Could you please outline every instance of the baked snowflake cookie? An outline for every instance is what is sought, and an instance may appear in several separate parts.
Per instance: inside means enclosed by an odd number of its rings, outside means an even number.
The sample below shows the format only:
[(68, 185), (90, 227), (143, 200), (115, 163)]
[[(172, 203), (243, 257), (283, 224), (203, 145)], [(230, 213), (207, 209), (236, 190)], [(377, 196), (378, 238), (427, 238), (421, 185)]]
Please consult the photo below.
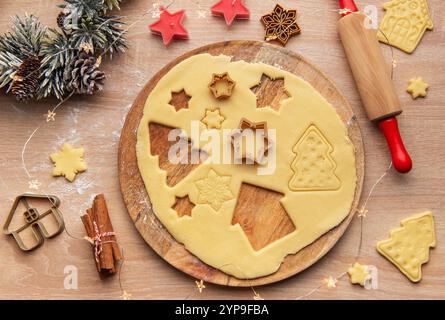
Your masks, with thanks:
[(148, 97), (137, 133), (137, 157), (139, 169), (156, 215), (172, 236), (189, 251), (208, 265), (241, 279), (251, 279), (275, 273), (287, 255), (296, 253), (342, 222), (351, 210), (357, 182), (354, 147), (348, 136), (346, 127), (333, 108), (309, 83), (290, 73), (266, 64), (231, 61), (230, 57), (199, 54), (182, 61), (161, 78)]

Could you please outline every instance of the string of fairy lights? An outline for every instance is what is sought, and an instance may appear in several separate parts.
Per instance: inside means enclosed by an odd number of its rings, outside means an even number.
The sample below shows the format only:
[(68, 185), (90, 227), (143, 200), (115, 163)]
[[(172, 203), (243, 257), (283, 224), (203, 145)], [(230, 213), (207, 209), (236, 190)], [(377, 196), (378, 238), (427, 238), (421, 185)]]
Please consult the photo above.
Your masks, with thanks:
[[(28, 188), (32, 190), (38, 190), (42, 187), (42, 183), (31, 174), (26, 165), (26, 152), (29, 144), (39, 131), (45, 125), (56, 121), (57, 111), (72, 97), (74, 93), (72, 93), (59, 102), (45, 114), (43, 122), (34, 129), (23, 145), (21, 155), (21, 161), (22, 167), (28, 179)], [(392, 166), (392, 162), (371, 187), (369, 192), (362, 205), (357, 211), (356, 217), (360, 220), (360, 228), (357, 252), (355, 256), (355, 262), (360, 258), (363, 241), (364, 221), (368, 213), (367, 205), (377, 187), (383, 180), (386, 175), (390, 172)], [(127, 27), (124, 33), (128, 32), (132, 28), (139, 23), (146, 20), (147, 16), (157, 20), (161, 14), (163, 9), (167, 9), (175, 5), (175, 0), (170, 1), (162, 1), (152, 3), (150, 8), (141, 14), (132, 22)], [(336, 276), (326, 276), (313, 288), (307, 292), (294, 298), (296, 300), (306, 299), (323, 288), (332, 289), (336, 288), (338, 281), (347, 275), (347, 272), (343, 272)], [(203, 5), (201, 0), (190, 0), (196, 8), (193, 16), (199, 19), (206, 19), (210, 13), (210, 6)], [(130, 300), (133, 295), (125, 290), (121, 276), (123, 271), (123, 267), (125, 262), (124, 251), (122, 247), (122, 255), (123, 259), (118, 268), (118, 277), (119, 287), (122, 294), (121, 297), (124, 300)], [(184, 299), (190, 299), (195, 297), (199, 294), (205, 294), (206, 285), (202, 279), (195, 280), (190, 292)], [(257, 289), (253, 286), (249, 286), (252, 294), (252, 299), (257, 300), (264, 300)], [(391, 77), (393, 77), (394, 69), (398, 66), (391, 46)], [(84, 240), (84, 237), (77, 237), (73, 235), (65, 228), (67, 235), (72, 238), (78, 240)], [(349, 12), (347, 8), (338, 10), (332, 9), (336, 12), (341, 15)], [(352, 125), (357, 119), (354, 115), (347, 123), (348, 126)], [(49, 200), (51, 201), (49, 195), (47, 195)]]

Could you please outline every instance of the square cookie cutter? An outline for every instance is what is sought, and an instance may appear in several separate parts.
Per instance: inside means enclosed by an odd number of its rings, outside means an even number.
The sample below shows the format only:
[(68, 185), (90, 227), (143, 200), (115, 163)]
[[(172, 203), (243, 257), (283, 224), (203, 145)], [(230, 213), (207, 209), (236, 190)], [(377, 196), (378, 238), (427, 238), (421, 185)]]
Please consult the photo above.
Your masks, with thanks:
[[(26, 193), (16, 198), (5, 223), (3, 227), (3, 233), (7, 235), (12, 235), (16, 241), (20, 249), (24, 251), (30, 251), (39, 247), (44, 243), (44, 239), (52, 238), (60, 234), (65, 228), (64, 220), (61, 213), (58, 209), (60, 205), (60, 199), (53, 195), (42, 195)], [(20, 203), (25, 206), (26, 210), (23, 214), (25, 223), (21, 226), (14, 230), (10, 230), (10, 225)], [(29, 199), (46, 199), (50, 205), (45, 212), (41, 213), (28, 202)], [(50, 215), (55, 219), (58, 227), (56, 231), (50, 234), (41, 220)], [(30, 228), (36, 241), (35, 245), (27, 246), (20, 234)]]

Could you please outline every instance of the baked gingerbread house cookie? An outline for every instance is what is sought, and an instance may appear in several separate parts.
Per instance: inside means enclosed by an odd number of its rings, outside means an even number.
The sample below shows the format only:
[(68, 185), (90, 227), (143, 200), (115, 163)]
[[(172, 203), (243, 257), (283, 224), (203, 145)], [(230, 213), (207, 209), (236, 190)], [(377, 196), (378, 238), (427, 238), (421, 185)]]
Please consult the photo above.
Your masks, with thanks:
[(379, 41), (389, 44), (402, 50), (408, 53), (412, 53), (416, 48), (425, 32), (433, 29), (433, 22), (430, 15), (427, 0), (394, 0), (384, 4), (384, 9), (386, 10), (386, 14), (380, 26), (378, 33), (378, 37)]

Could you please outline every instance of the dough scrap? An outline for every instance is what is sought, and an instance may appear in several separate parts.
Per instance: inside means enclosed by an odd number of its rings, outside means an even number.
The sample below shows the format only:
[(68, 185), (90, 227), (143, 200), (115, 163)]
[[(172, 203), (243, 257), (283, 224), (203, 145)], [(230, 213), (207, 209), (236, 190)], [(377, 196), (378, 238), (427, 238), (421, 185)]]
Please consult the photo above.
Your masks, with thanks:
[(418, 78), (414, 78), (409, 81), (409, 85), (407, 89), (407, 92), (411, 94), (412, 98), (415, 99), (419, 97), (426, 97), (427, 95), (427, 89), (429, 88), (429, 84), (425, 82), (424, 81), (422, 77), (416, 77)]
[(68, 181), (73, 182), (75, 178), (77, 173), (85, 171), (87, 168), (87, 166), (83, 159), (85, 149), (81, 148), (76, 149), (66, 142), (62, 147), (60, 151), (51, 155), (50, 157), (54, 164), (53, 176), (64, 176)]
[(413, 282), (417, 282), (421, 280), (422, 274), (421, 265), (429, 261), (429, 248), (435, 247), (436, 243), (434, 220), (433, 216), (431, 212), (425, 212), (405, 219), (400, 222), (402, 227), (391, 231), (391, 235), (390, 239), (377, 242), (377, 251), (390, 261), (406, 276)]
[(433, 23), (430, 14), (427, 0), (395, 0), (385, 3), (383, 7), (387, 11), (379, 29), (378, 36), (379, 41), (389, 44), (402, 50), (408, 53), (412, 53), (416, 48), (423, 36), (426, 30), (433, 30)]
[[(276, 272), (287, 255), (296, 253), (342, 222), (349, 213), (354, 199), (357, 180), (354, 147), (348, 136), (347, 128), (336, 112), (335, 108), (308, 83), (294, 74), (263, 63), (250, 63), (240, 60), (232, 62), (230, 57), (222, 55), (199, 54), (185, 60), (175, 66), (159, 80), (147, 99), (141, 121), (138, 128), (136, 149), (138, 166), (153, 207), (153, 211), (172, 236), (190, 252), (208, 265), (241, 279), (252, 279)], [(220, 129), (207, 130), (219, 133), (237, 128), (242, 117), (254, 122), (267, 121), (267, 129), (274, 129), (276, 133), (276, 167), (273, 174), (258, 175), (256, 168), (260, 166), (217, 164), (211, 162), (213, 154), (172, 187), (166, 184), (167, 173), (159, 167), (160, 158), (150, 153), (150, 141), (149, 123), (155, 123), (174, 128), (179, 128), (192, 140), (192, 121), (198, 121), (203, 132), (207, 127), (200, 121), (208, 108), (219, 109), (225, 118)], [(231, 224), (242, 184), (248, 184), (283, 194), (277, 205), (282, 206), (295, 226), (295, 230), (257, 250), (253, 248), (240, 224)], [(291, 191), (287, 184), (293, 174), (291, 164), (296, 155), (291, 150), (310, 125), (316, 126), (328, 140), (332, 148), (330, 156), (335, 165), (335, 175), (341, 183), (336, 190), (308, 191)], [(269, 107), (257, 108), (257, 98), (251, 88), (258, 84), (264, 74), (273, 79), (282, 78), (290, 97), (282, 102), (278, 111)], [(208, 87), (213, 74), (222, 74), (227, 72), (236, 83), (236, 87), (229, 99), (216, 100)], [(177, 92), (183, 89), (191, 96), (188, 108), (178, 112), (168, 104), (171, 98), (171, 92)], [(190, 215), (179, 216), (173, 208), (178, 198), (186, 196), (195, 204)], [(205, 149), (207, 141), (193, 141), (196, 149)]]

